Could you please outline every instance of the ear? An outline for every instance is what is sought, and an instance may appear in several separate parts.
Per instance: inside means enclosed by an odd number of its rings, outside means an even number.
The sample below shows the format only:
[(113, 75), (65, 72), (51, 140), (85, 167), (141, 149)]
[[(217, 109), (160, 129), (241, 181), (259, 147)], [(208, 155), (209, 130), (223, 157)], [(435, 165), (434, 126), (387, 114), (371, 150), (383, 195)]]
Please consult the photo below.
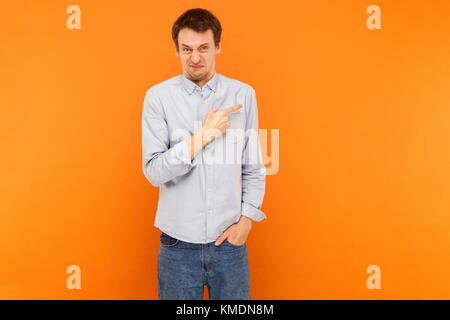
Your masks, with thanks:
[(175, 55), (178, 56), (179, 56), (179, 53), (176, 46), (175, 47)]
[(221, 44), (220, 42), (216, 48), (216, 54), (220, 53), (221, 51)]

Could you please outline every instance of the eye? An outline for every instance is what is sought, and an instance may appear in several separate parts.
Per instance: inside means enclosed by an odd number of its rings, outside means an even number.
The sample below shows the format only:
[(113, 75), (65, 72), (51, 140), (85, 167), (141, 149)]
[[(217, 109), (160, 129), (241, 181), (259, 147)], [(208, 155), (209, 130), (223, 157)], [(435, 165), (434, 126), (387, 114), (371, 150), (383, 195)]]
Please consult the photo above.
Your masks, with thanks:
[(208, 48), (209, 47), (206, 46), (202, 47), (202, 49), (207, 50)]
[(185, 52), (189, 51), (189, 49), (187, 48), (183, 48), (184, 53)]

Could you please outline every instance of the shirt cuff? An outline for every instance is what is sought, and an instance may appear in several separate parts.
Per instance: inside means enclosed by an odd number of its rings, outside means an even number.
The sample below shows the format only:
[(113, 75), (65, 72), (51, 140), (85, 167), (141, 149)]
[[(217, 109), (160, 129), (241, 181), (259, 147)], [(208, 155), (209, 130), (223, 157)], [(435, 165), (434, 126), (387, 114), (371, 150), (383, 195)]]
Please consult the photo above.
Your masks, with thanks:
[(186, 140), (183, 140), (179, 142), (174, 146), (176, 158), (183, 164), (186, 166), (186, 169), (189, 169), (196, 165), (196, 160), (195, 156), (191, 162), (190, 153), (187, 144)]
[(241, 214), (249, 218), (254, 221), (258, 222), (266, 218), (266, 216), (262, 211), (255, 207), (245, 202), (242, 202), (241, 205)]

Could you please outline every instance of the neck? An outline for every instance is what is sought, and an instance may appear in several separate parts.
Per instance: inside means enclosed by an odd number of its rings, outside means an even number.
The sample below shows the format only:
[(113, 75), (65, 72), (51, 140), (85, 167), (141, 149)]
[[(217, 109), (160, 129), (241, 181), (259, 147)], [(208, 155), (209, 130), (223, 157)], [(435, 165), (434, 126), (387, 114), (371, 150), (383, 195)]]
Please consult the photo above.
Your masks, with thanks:
[(204, 79), (196, 80), (190, 78), (189, 75), (185, 74), (186, 77), (197, 85), (201, 88), (210, 80), (211, 80), (215, 73), (215, 70), (212, 70), (210, 74), (205, 78)]

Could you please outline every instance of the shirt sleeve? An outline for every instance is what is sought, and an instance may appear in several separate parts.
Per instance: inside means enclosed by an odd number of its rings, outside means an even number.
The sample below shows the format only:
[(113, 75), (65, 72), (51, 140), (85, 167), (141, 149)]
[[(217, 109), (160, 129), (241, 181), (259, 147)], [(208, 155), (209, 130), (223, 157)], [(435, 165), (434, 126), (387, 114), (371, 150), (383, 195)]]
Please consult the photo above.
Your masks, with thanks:
[(263, 163), (258, 131), (258, 114), (255, 90), (251, 87), (246, 99), (247, 114), (246, 117), (246, 130), (243, 155), (242, 170), (242, 191), (241, 214), (253, 220), (258, 222), (266, 218), (266, 215), (260, 210), (263, 200), (265, 192), (265, 187), (266, 169)]
[(196, 164), (195, 158), (191, 161), (186, 138), (170, 147), (170, 139), (169, 132), (163, 109), (160, 101), (151, 88), (146, 93), (143, 107), (142, 118), (142, 139), (143, 169), (144, 175), (153, 186), (157, 187), (169, 181), (178, 176), (188, 173)]

